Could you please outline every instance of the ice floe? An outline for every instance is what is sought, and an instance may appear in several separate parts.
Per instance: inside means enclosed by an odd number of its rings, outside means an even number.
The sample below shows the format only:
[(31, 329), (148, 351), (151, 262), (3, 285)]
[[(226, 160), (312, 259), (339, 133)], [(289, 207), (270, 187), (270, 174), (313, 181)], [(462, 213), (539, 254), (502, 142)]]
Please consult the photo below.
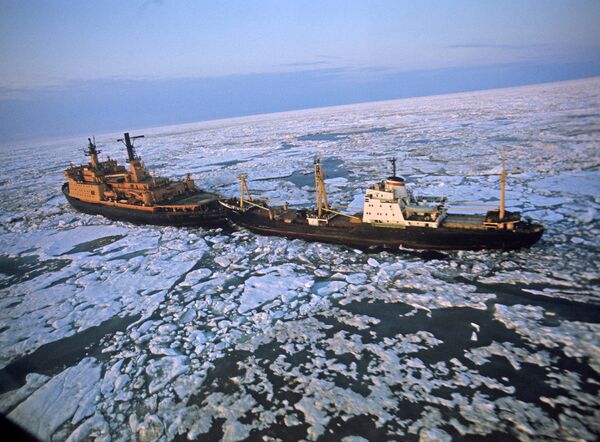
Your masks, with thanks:
[[(39, 364), (37, 350), (50, 342), (57, 348), (93, 336), (65, 366), (60, 358), (42, 374), (27, 373), (0, 397), (1, 410), (43, 438), (62, 440), (169, 440), (220, 434), (223, 439), (268, 438), (328, 439), (343, 433), (343, 440), (397, 439), (443, 440), (472, 436), (596, 440), (600, 433), (598, 414), (599, 328), (593, 312), (599, 302), (597, 249), (600, 232), (596, 141), (588, 129), (600, 109), (597, 80), (385, 102), (151, 129), (143, 149), (158, 173), (178, 177), (191, 170), (200, 186), (232, 196), (238, 191), (235, 175), (249, 172), (252, 194), (300, 206), (313, 204), (312, 158), (316, 154), (333, 158), (327, 182), (331, 204), (351, 213), (361, 210), (365, 186), (389, 174), (379, 159), (399, 156), (399, 171), (419, 193), (446, 196), (453, 200), (498, 204), (498, 176), (480, 176), (480, 171), (497, 171), (499, 151), (509, 157), (508, 208), (543, 221), (547, 230), (542, 241), (531, 249), (509, 252), (451, 252), (435, 257), (405, 253), (367, 253), (338, 246), (258, 236), (241, 229), (232, 231), (135, 226), (73, 212), (60, 195), (61, 170), (74, 158), (73, 143), (53, 143), (50, 159), (37, 145), (0, 153), (5, 180), (0, 181), (0, 366), (7, 374), (27, 356)], [(122, 148), (107, 134), (105, 153), (123, 159)], [(105, 321), (117, 324), (118, 331), (104, 332)], [(587, 304), (554, 304), (554, 298)], [(592, 117), (580, 117), (574, 103)]]
[(42, 440), (48, 440), (55, 430), (61, 426), (67, 420), (73, 418), (73, 423), (77, 423), (83, 418), (94, 413), (95, 408), (94, 404), (98, 396), (97, 383), (100, 378), (101, 367), (94, 358), (85, 358), (78, 365), (66, 369), (39, 388), (30, 396), (9, 413), (8, 417), (26, 428)]

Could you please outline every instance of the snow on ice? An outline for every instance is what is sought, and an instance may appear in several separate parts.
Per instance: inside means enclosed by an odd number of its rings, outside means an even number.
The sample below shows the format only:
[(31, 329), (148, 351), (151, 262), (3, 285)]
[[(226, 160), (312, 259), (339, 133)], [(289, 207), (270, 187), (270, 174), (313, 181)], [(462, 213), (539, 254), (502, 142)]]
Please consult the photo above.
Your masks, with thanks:
[[(451, 200), (497, 204), (498, 176), (481, 176), (481, 171), (497, 172), (499, 157), (509, 157), (508, 208), (542, 221), (547, 229), (542, 241), (530, 249), (511, 252), (449, 252), (440, 256), (414, 253), (366, 253), (344, 247), (255, 235), (240, 229), (232, 231), (136, 226), (74, 212), (60, 194), (63, 168), (79, 159), (80, 148), (69, 142), (0, 150), (3, 174), (0, 184), (0, 369), (5, 377), (26, 358), (45, 368), (41, 374), (33, 370), (2, 386), (0, 410), (44, 440), (168, 440), (219, 433), (224, 440), (269, 437), (327, 438), (338, 430), (345, 440), (394, 439), (447, 440), (464, 436), (509, 435), (515, 439), (556, 438), (598, 439), (600, 399), (599, 261), (597, 255), (600, 235), (597, 142), (592, 128), (600, 112), (600, 79), (374, 103), (152, 129), (143, 142), (143, 158), (159, 175), (181, 176), (190, 171), (200, 186), (232, 197), (238, 191), (235, 175), (248, 172), (251, 193), (297, 206), (313, 204), (312, 159), (317, 154), (332, 161), (327, 182), (331, 204), (347, 212), (359, 211), (366, 186), (390, 173), (383, 159), (398, 157), (398, 171), (419, 194), (443, 195)], [(117, 133), (98, 137), (107, 156), (124, 159)], [(59, 350), (54, 361), (41, 361), (49, 343)], [(73, 357), (59, 357), (67, 342), (82, 348), (68, 348)], [(110, 321), (118, 330), (104, 328)]]

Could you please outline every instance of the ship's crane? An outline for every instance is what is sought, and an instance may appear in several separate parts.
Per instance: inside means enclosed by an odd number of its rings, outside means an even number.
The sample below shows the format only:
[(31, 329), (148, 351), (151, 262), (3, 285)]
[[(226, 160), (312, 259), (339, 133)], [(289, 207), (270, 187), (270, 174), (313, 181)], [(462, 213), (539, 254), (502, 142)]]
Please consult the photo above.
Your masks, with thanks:
[(329, 211), (329, 206), (328, 202), (325, 188), (324, 179), (320, 158), (315, 158), (314, 163), (315, 187), (316, 193), (317, 213), (319, 218), (321, 217), (323, 211)]
[(500, 182), (501, 190), (500, 199), (499, 216), (499, 220), (502, 221), (505, 215), (505, 194), (506, 180), (506, 176), (505, 159), (502, 159), (502, 170), (500, 176)]
[(486, 173), (475, 175), (476, 176), (500, 176), (500, 201), (498, 213), (498, 217), (499, 221), (503, 221), (505, 217), (506, 211), (505, 209), (506, 201), (505, 195), (506, 191), (506, 179), (507, 175), (506, 168), (506, 160), (502, 157), (501, 164), (501, 171), (498, 173)]
[(248, 188), (247, 183), (248, 174), (244, 173), (241, 174), (237, 176), (237, 177), (240, 183), (240, 195), (239, 204), (240, 208), (243, 207), (244, 200), (244, 196), (247, 195), (247, 201), (252, 202), (252, 198), (250, 192)]
[(324, 180), (324, 177), (320, 158), (316, 158), (314, 162), (315, 185), (316, 191), (317, 213), (318, 218), (321, 218), (323, 212), (327, 212), (346, 217), (352, 220), (357, 221), (361, 221), (360, 218), (337, 211), (330, 208), (328, 203)]
[[(461, 176), (475, 176), (479, 177), (484, 176), (500, 176), (500, 202), (498, 212), (498, 220), (503, 221), (506, 214), (506, 200), (505, 196), (506, 190), (506, 180), (507, 176), (506, 165), (506, 159), (501, 159), (501, 172), (491, 172), (476, 174), (461, 174)], [(462, 201), (455, 201), (454, 204), (463, 204), (473, 206), (473, 209), (452, 207), (453, 210), (476, 210), (477, 207), (497, 207), (493, 205)], [(522, 171), (517, 168), (518, 173)]]
[[(244, 203), (257, 208), (267, 211), (269, 215), (269, 219), (272, 220), (273, 216), (271, 209), (262, 205), (256, 203), (252, 201), (251, 195), (247, 185), (247, 181), (248, 175), (244, 173), (237, 176), (240, 183), (240, 190), (239, 207), (243, 208)], [(247, 199), (243, 199), (247, 194)]]

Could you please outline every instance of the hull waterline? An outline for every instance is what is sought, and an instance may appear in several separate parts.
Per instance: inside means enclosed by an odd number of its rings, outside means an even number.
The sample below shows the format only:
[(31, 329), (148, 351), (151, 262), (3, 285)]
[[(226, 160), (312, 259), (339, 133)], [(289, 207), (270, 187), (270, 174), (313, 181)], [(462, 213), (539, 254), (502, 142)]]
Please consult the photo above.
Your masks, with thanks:
[(65, 183), (62, 188), (63, 193), (70, 204), (73, 208), (81, 212), (92, 215), (101, 215), (113, 220), (128, 222), (135, 224), (144, 224), (186, 227), (217, 227), (227, 225), (226, 211), (215, 201), (207, 204), (204, 210), (196, 212), (156, 212), (137, 210), (115, 206), (98, 204), (86, 202), (69, 196), (68, 191), (68, 185)]
[(263, 216), (254, 216), (250, 213), (240, 213), (230, 210), (230, 219), (237, 225), (259, 234), (345, 245), (355, 248), (385, 250), (411, 249), (422, 250), (476, 250), (497, 249), (510, 250), (532, 246), (541, 238), (543, 231), (542, 226), (535, 226), (531, 229), (512, 231), (484, 230), (472, 230), (448, 228), (421, 228), (415, 227), (407, 228), (375, 227), (366, 223), (349, 223), (345, 226), (336, 227), (332, 226), (313, 226), (301, 224), (290, 224), (276, 220), (270, 220)]

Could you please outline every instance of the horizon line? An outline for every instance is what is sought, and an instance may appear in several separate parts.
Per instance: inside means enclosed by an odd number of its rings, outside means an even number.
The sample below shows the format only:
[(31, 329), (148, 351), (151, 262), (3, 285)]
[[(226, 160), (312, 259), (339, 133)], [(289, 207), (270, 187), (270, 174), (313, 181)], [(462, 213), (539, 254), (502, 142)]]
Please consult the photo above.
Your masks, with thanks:
[[(174, 128), (202, 123), (215, 123), (271, 116), (283, 116), (288, 114), (303, 113), (319, 110), (331, 109), (390, 102), (409, 100), (417, 98), (438, 97), (503, 90), (525, 88), (545, 85), (584, 81), (594, 79), (600, 79), (600, 74), (569, 79), (537, 82), (506, 86), (493, 87), (480, 89), (466, 89), (459, 91), (446, 92), (429, 94), (419, 94), (403, 97), (378, 100), (362, 101), (313, 107), (301, 107), (294, 109), (260, 113), (251, 113), (219, 118), (213, 118), (193, 120), (155, 126), (133, 126), (128, 129), (112, 129), (92, 136), (106, 137), (121, 133), (121, 130), (132, 131), (152, 131), (160, 129)], [(86, 139), (92, 135), (81, 132), (73, 132), (54, 136), (37, 136), (30, 138), (19, 138), (19, 137), (0, 139), (0, 148), (4, 148), (12, 144), (17, 144), (13, 147), (23, 148), (25, 144), (30, 144), (36, 142), (56, 143), (68, 141), (81, 137)]]

